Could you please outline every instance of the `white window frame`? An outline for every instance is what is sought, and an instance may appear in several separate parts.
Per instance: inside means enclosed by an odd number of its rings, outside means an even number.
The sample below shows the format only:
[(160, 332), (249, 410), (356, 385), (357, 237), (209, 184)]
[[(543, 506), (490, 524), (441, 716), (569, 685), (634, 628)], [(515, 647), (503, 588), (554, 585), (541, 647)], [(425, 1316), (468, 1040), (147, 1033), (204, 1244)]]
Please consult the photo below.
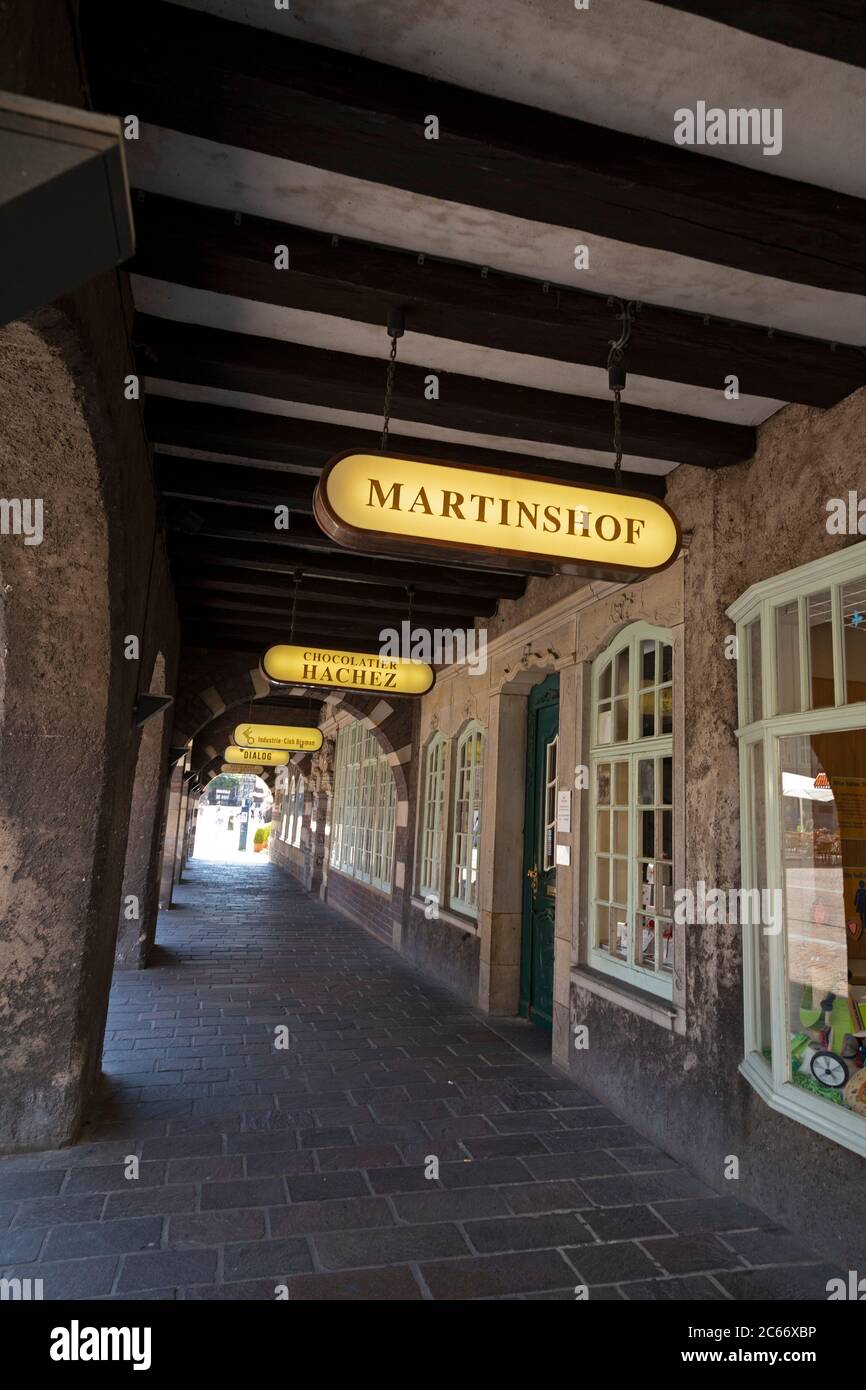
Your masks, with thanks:
[[(641, 641), (648, 639), (671, 646), (671, 670), (672, 712), (675, 704), (673, 692), (675, 677), (673, 654), (674, 639), (671, 630), (636, 621), (623, 629), (592, 663), (591, 692), (589, 856), (589, 916), (587, 942), (587, 961), (594, 969), (667, 1001), (673, 1001), (678, 939), (673, 924), (673, 893), (676, 882), (676, 813), (677, 782), (672, 733), (639, 738), (640, 683), (639, 678), (639, 653)], [(671, 912), (663, 915), (672, 921), (671, 945), (674, 957), (671, 971), (661, 973), (619, 958), (595, 945), (597, 922), (597, 768), (604, 763), (627, 762), (629, 766), (628, 801), (628, 874), (626, 915), (630, 958), (634, 955), (633, 944), (639, 910), (637, 906), (639, 893), (638, 870), (639, 810), (637, 802), (637, 765), (642, 759), (670, 757), (672, 762), (671, 789)], [(618, 742), (597, 743), (600, 680), (604, 670), (611, 665), (611, 710), (613, 706), (615, 662), (617, 654), (626, 649), (630, 651), (628, 701), (628, 739)], [(658, 680), (653, 689), (669, 683)], [(611, 777), (611, 797), (615, 779)]]
[[(841, 589), (848, 582), (866, 575), (866, 543), (861, 543), (751, 586), (726, 612), (737, 628), (738, 670), (738, 707), (742, 721), (750, 716), (751, 671), (745, 629), (755, 620), (760, 622), (762, 719), (741, 723), (737, 730), (740, 754), (742, 889), (760, 888), (761, 868), (765, 868), (765, 886), (784, 895), (783, 849), (781, 825), (779, 740), (783, 737), (866, 729), (866, 701), (846, 705)], [(866, 1157), (866, 1121), (859, 1115), (796, 1086), (790, 1079), (789, 994), (786, 930), (767, 935), (772, 1063), (760, 1054), (760, 1002), (759, 957), (755, 927), (743, 931), (744, 969), (744, 1058), (739, 1070), (770, 1107)], [(803, 618), (807, 596), (830, 589), (832, 597), (833, 629), (834, 706), (808, 709), (811, 686), (807, 628)], [(796, 601), (800, 609), (800, 712), (777, 715), (774, 609), (783, 603)], [(763, 747), (766, 866), (754, 863), (754, 811), (748, 779), (748, 749), (760, 742)]]
[(396, 784), (387, 757), (371, 733), (360, 721), (354, 720), (338, 730), (335, 757), (335, 780), (331, 814), (330, 864), (333, 869), (387, 893), (392, 892), (396, 825)]
[(441, 902), (446, 836), (446, 778), (448, 745), (444, 736), (437, 732), (430, 738), (425, 749), (421, 790), (421, 809), (418, 863), (418, 891), (421, 897)]
[[(481, 870), (481, 838), (483, 831), (483, 786), (486, 749), (486, 738), (484, 730), (478, 722), (473, 720), (464, 729), (457, 742), (452, 797), (452, 829), (451, 838), (449, 907), (471, 918), (477, 918)], [(471, 830), (463, 832), (459, 829), (458, 810), (460, 804), (463, 778), (462, 762), (464, 753), (470, 739), (480, 739), (480, 757), (474, 761), (468, 772), (467, 821)], [(475, 854), (474, 895), (471, 874), (467, 874), (471, 897), (462, 897), (456, 889), (461, 870), (471, 870), (473, 841)], [(478, 819), (477, 834), (471, 829), (476, 814)]]

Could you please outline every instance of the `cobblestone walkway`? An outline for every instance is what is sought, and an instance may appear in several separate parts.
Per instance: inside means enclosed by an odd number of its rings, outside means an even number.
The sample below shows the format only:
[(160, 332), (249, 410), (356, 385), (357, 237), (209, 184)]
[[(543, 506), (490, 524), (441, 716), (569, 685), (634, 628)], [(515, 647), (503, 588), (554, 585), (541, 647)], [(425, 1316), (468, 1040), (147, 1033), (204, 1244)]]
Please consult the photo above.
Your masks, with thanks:
[[(0, 1275), (44, 1279), (44, 1298), (273, 1299), (284, 1284), (291, 1299), (575, 1298), (575, 1285), (588, 1285), (590, 1299), (826, 1299), (825, 1281), (837, 1272), (735, 1197), (718, 1196), (584, 1092), (523, 1053), (539, 1040), (527, 1025), (492, 1027), (369, 935), (303, 893), (287, 875), (270, 865), (224, 866), (193, 861), (176, 910), (161, 916), (155, 968), (117, 977), (104, 1053), (107, 1091), (80, 1144), (68, 1150), (0, 1159)], [(287, 1051), (274, 1047), (277, 1026), (290, 1030)], [(429, 1155), (439, 1158), (439, 1179), (424, 1176)], [(129, 1154), (139, 1157), (138, 1177), (130, 1176)]]

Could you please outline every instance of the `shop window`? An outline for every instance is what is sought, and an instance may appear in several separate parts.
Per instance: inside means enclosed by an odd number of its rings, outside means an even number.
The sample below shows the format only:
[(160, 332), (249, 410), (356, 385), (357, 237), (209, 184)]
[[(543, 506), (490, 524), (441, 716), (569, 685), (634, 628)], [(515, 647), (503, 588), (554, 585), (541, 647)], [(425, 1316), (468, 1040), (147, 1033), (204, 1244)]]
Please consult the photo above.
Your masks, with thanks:
[(441, 896), (442, 867), (444, 830), (446, 740), (437, 733), (428, 743), (425, 755), (423, 776), (418, 888), (421, 896), (439, 901)]
[(479, 875), (484, 745), (484, 735), (481, 727), (472, 722), (462, 734), (457, 747), (455, 775), (450, 906), (471, 916), (477, 916)]
[(291, 845), (292, 837), (292, 830), (295, 813), (296, 781), (294, 774), (292, 774), (286, 788), (284, 794), (280, 830), (280, 840)]
[(589, 958), (592, 965), (655, 994), (672, 997), (673, 953), (673, 728), (672, 643), (670, 633), (640, 623), (627, 628), (594, 663), (591, 770), (592, 793), (590, 875), (591, 919)]
[(335, 785), (331, 818), (330, 864), (340, 871), (390, 893), (393, 867), (396, 807), (396, 792), (393, 775), (387, 760), (371, 732), (356, 720), (338, 732), (335, 759)]
[[(772, 1107), (866, 1155), (866, 544), (856, 546), (753, 587), (729, 610), (748, 661), (740, 673), (740, 732), (743, 889), (765, 891), (761, 921), (744, 926), (745, 1054), (742, 1071)], [(751, 656), (753, 631), (773, 658), (757, 668)]]

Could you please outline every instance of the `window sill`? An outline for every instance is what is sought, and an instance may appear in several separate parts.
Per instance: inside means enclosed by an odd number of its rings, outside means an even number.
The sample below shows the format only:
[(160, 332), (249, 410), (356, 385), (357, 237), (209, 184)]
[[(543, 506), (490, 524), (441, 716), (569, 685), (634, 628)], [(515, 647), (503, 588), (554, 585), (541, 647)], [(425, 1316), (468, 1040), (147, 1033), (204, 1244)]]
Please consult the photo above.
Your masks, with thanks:
[[(478, 936), (478, 925), (477, 920), (466, 917), (438, 904), (435, 919), (427, 919), (440, 921), (457, 928), (470, 935)], [(423, 913), (428, 906), (428, 901), (413, 895), (411, 899), (411, 905)]]
[(845, 1108), (829, 1103), (790, 1083), (779, 1089), (775, 1087), (769, 1069), (751, 1055), (740, 1064), (739, 1071), (768, 1106), (836, 1143), (866, 1157), (866, 1124), (864, 1118)]
[(674, 1030), (676, 1020), (680, 1011), (672, 1002), (642, 990), (624, 981), (619, 980), (587, 965), (572, 966), (570, 973), (571, 981), (579, 987), (604, 999), (639, 1015), (670, 1031)]

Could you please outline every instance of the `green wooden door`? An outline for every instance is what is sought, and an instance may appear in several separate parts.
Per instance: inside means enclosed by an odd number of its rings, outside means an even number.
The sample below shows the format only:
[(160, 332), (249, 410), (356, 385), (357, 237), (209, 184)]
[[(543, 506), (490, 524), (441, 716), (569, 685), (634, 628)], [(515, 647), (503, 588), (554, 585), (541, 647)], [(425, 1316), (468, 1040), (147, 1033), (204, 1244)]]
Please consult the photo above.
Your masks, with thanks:
[(523, 911), (521, 967), (520, 1013), (545, 1030), (552, 1031), (555, 908), (556, 898), (556, 803), (559, 701), (559, 676), (553, 674), (531, 692), (528, 705), (525, 818), (524, 822)]

